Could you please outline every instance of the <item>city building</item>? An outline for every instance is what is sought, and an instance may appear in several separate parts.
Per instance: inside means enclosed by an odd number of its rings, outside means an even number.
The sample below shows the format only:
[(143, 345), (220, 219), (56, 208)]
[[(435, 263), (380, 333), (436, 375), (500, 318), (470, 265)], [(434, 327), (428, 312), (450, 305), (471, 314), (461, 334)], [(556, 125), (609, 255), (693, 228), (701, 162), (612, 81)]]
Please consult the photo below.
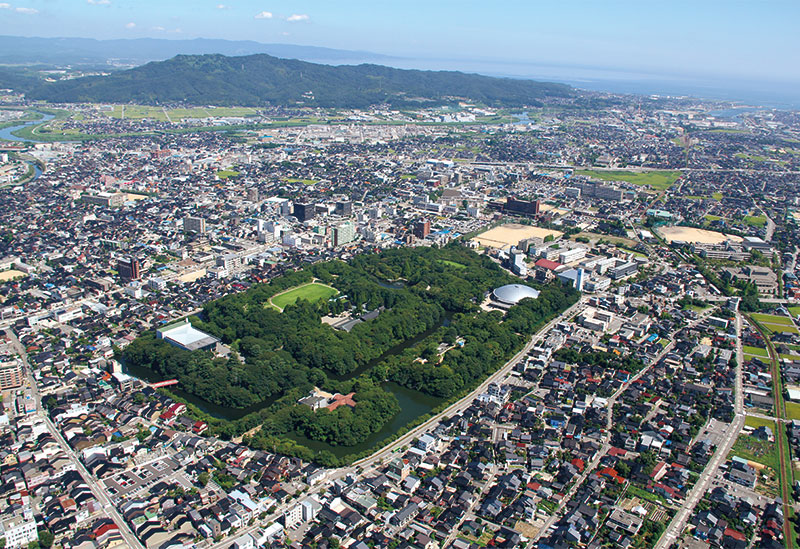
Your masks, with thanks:
[(81, 200), (87, 203), (105, 207), (118, 207), (124, 204), (126, 199), (126, 193), (115, 193), (99, 192), (95, 194), (84, 194), (81, 196)]
[(5, 547), (9, 548), (26, 547), (31, 543), (38, 540), (38, 535), (36, 522), (33, 516), (27, 517), (22, 514), (17, 514), (8, 517), (4, 517), (0, 522), (0, 537), (5, 538)]
[(314, 218), (316, 214), (316, 205), (309, 203), (295, 203), (294, 205), (293, 214), (300, 222), (304, 222)]
[(118, 259), (117, 270), (119, 275), (122, 280), (137, 280), (141, 278), (141, 272), (140, 274), (141, 264), (137, 257), (126, 257)]
[(420, 220), (415, 223), (413, 229), (413, 234), (418, 238), (423, 239), (427, 237), (430, 233), (430, 221), (426, 220)]
[(202, 234), (206, 232), (206, 220), (203, 218), (190, 216), (184, 217), (183, 224), (184, 230), (188, 232), (193, 232), (197, 233)]
[(24, 379), (22, 365), (20, 361), (16, 359), (0, 361), (0, 390), (5, 390), (17, 388), (22, 386)]
[(540, 211), (540, 201), (536, 200), (531, 201), (525, 200), (519, 200), (512, 197), (508, 197), (505, 205), (504, 206), (504, 211), (513, 214), (532, 216), (538, 215)]
[(220, 340), (215, 337), (194, 328), (187, 318), (182, 321), (157, 330), (156, 334), (159, 339), (163, 339), (171, 344), (188, 351), (201, 350), (215, 350)]
[(337, 201), (335, 207), (335, 214), (342, 216), (348, 216), (352, 215), (352, 201)]
[(333, 244), (335, 248), (352, 242), (355, 238), (355, 229), (353, 223), (345, 223), (333, 228)]

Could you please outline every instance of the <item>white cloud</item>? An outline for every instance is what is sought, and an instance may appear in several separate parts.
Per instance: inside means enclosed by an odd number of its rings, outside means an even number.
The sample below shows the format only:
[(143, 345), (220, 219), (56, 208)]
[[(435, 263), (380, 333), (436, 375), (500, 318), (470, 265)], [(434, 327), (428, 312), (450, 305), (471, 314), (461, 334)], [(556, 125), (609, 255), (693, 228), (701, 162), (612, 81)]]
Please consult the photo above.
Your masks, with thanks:
[(151, 28), (153, 29), (151, 30), (162, 32), (166, 30), (164, 27), (160, 26), (155, 26)]
[(91, 5), (110, 5), (112, 1), (108, 0), (87, 0), (87, 3)]
[(40, 12), (36, 9), (32, 8), (21, 7), (18, 7), (14, 10), (19, 13), (33, 15), (33, 14), (37, 14)]
[(130, 22), (125, 25), (125, 28), (130, 29), (132, 29), (136, 27), (136, 25), (134, 22)]
[(216, 7), (221, 10), (230, 9), (230, 6), (228, 6), (224, 4), (218, 4)]
[(10, 9), (11, 7), (11, 5), (7, 3), (0, 3), (0, 9)]
[(286, 19), (289, 22), (294, 22), (307, 21), (310, 17), (306, 14), (293, 14)]
[(274, 16), (271, 12), (267, 11), (264, 11), (257, 13), (254, 18), (257, 19), (270, 19)]

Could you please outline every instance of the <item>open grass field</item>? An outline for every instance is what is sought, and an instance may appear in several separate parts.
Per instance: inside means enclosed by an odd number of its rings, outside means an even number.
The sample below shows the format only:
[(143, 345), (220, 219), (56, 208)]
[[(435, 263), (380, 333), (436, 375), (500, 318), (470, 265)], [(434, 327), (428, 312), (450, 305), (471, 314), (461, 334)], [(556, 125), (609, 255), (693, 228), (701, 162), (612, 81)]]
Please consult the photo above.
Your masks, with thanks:
[(471, 239), (482, 246), (503, 249), (511, 246), (515, 246), (523, 239), (538, 237), (543, 239), (550, 235), (556, 238), (564, 234), (559, 231), (531, 226), (511, 223), (502, 225), (491, 229)]
[(784, 402), (785, 406), (786, 416), (789, 419), (800, 419), (800, 403), (794, 402), (786, 401)]
[(800, 316), (800, 306), (797, 306), (793, 307), (789, 307), (788, 309), (791, 314), (796, 317), (796, 316)]
[(220, 178), (225, 179), (231, 178), (233, 177), (237, 177), (241, 173), (233, 170), (219, 170), (216, 175)]
[(762, 215), (756, 216), (745, 216), (743, 219), (744, 223), (751, 226), (762, 227), (766, 225), (767, 221), (766, 217)]
[(301, 183), (305, 185), (313, 185), (317, 183), (319, 181), (311, 179), (288, 178), (287, 178), (286, 181), (288, 183)]
[(662, 171), (636, 172), (621, 170), (611, 171), (589, 170), (579, 170), (575, 172), (578, 175), (584, 175), (596, 179), (607, 181), (623, 181), (642, 186), (649, 186), (656, 191), (663, 191), (669, 189), (682, 174), (678, 171)]
[(747, 346), (743, 346), (743, 353), (747, 354), (760, 357), (767, 358), (769, 357), (768, 351), (766, 349), (762, 348)]
[(301, 299), (313, 302), (332, 297), (338, 293), (334, 288), (323, 284), (312, 282), (289, 290), (279, 294), (270, 299), (270, 304), (279, 309), (282, 310), (288, 305), (292, 304)]
[(453, 267), (457, 269), (461, 270), (466, 268), (466, 266), (460, 263), (455, 262), (448, 260), (437, 260), (439, 263)]
[[(778, 452), (775, 442), (764, 441), (748, 435), (740, 434), (728, 457), (735, 456), (770, 467), (775, 471), (779, 470), (780, 466)], [(774, 422), (769, 422), (772, 423), (771, 429), (774, 435), (776, 431)]]
[(756, 428), (763, 426), (768, 426), (774, 433), (775, 425), (773, 420), (766, 419), (758, 417), (747, 415), (745, 421), (745, 425), (749, 427)]
[(179, 122), (185, 119), (198, 119), (220, 117), (249, 117), (257, 114), (257, 109), (245, 107), (199, 107), (166, 109), (159, 107), (136, 105), (114, 105), (111, 110), (103, 110), (99, 112), (113, 118), (139, 120), (147, 118), (153, 120)]

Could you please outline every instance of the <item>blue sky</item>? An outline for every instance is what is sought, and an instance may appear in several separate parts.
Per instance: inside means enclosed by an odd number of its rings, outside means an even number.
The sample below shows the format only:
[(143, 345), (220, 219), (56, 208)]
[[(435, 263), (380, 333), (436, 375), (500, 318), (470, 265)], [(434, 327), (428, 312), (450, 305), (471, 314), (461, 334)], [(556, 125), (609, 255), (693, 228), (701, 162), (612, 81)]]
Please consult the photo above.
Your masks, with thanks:
[(0, 0), (0, 34), (31, 36), (59, 36), (103, 38), (137, 38), (141, 37), (249, 39), (267, 43), (278, 42), (370, 51), (398, 56), (456, 60), (498, 61), (610, 68), (658, 73), (712, 75), (758, 81), (800, 82), (800, 32), (795, 28), (800, 17), (800, 0), (784, 1), (747, 0), (702, 0), (688, 1), (540, 0), (480, 2), (468, 0), (277, 1), (263, 0)]

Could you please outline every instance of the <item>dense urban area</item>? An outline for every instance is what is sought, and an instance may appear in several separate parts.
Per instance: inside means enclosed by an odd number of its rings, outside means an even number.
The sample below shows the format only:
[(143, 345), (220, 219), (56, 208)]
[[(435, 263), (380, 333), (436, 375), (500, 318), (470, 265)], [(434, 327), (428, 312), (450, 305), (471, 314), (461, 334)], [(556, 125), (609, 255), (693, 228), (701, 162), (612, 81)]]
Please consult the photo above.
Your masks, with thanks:
[(800, 501), (800, 120), (799, 113), (685, 98), (627, 96), (590, 92), (550, 97), (523, 109), (453, 99), (442, 106), (341, 108), (45, 103), (0, 91), (0, 511), (0, 547), (253, 549), (257, 547), (470, 549), (485, 547), (685, 549), (799, 547)]

